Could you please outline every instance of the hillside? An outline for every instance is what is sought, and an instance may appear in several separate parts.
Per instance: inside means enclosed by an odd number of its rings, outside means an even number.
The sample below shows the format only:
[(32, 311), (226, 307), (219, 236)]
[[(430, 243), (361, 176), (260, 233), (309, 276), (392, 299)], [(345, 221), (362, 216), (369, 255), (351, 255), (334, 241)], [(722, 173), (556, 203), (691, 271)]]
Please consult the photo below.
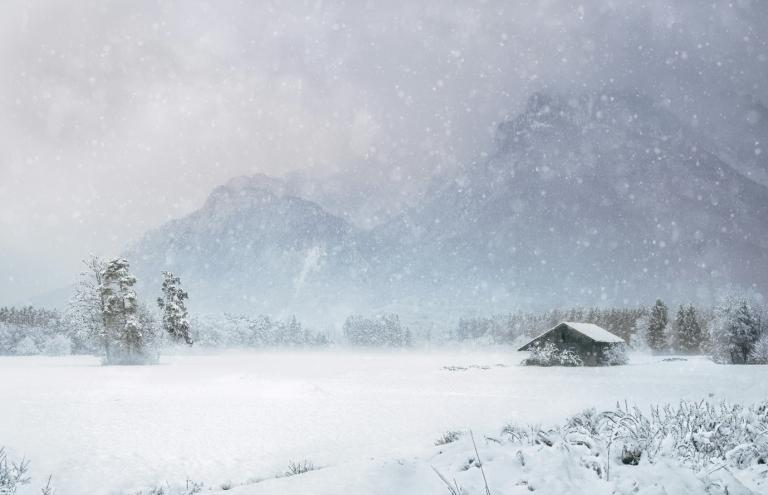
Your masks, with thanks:
[(365, 311), (373, 309), (407, 307), (406, 311), (461, 313), (465, 307), (492, 311), (517, 307), (563, 304), (643, 304), (659, 296), (681, 301), (711, 299), (730, 286), (745, 288), (765, 286), (768, 274), (768, 189), (730, 166), (717, 154), (722, 150), (661, 106), (634, 93), (580, 94), (568, 97), (533, 94), (521, 115), (498, 126), (494, 150), (438, 182), (414, 205), (369, 230), (351, 225), (339, 212), (345, 209), (338, 198), (327, 208), (320, 194), (310, 194), (317, 202), (302, 198), (296, 183), (262, 176), (235, 179), (215, 190), (201, 210), (151, 232), (128, 252), (145, 280), (153, 281), (164, 268), (177, 271), (208, 308), (279, 313), (311, 308), (314, 313)]

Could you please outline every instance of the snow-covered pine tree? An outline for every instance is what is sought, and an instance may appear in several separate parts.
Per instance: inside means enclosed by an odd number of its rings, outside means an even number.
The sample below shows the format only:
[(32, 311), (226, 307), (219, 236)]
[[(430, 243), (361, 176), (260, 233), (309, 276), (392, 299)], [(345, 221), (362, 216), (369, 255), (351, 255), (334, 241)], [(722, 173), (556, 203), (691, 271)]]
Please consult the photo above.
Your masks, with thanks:
[(768, 364), (768, 331), (763, 330), (760, 336), (756, 342), (751, 352), (750, 357), (751, 362), (758, 364)]
[(298, 345), (302, 343), (303, 339), (303, 333), (301, 325), (298, 322), (294, 314), (285, 326), (285, 332), (283, 336), (283, 343), (290, 345)]
[(648, 321), (648, 326), (646, 334), (646, 339), (648, 344), (652, 351), (659, 352), (667, 350), (668, 346), (667, 323), (668, 325), (668, 309), (665, 303), (659, 298), (651, 309)]
[(648, 322), (648, 314), (644, 314), (636, 319), (631, 327), (631, 331), (629, 341), (629, 347), (634, 350), (639, 351), (648, 352), (650, 349), (647, 339), (647, 332), (649, 327)]
[(680, 305), (676, 313), (674, 321), (671, 326), (673, 330), (674, 338), (672, 347), (675, 352), (684, 352), (684, 345), (682, 341), (683, 328), (685, 325), (685, 307), (682, 305)]
[(119, 257), (111, 260), (106, 265), (103, 272), (102, 280), (106, 319), (109, 332), (113, 338), (114, 349), (107, 355), (107, 364), (142, 364), (147, 362), (149, 358), (147, 344), (153, 332), (147, 325), (151, 325), (151, 319), (146, 311), (140, 312), (136, 294), (134, 288), (137, 279), (130, 273), (128, 260)]
[(162, 312), (162, 324), (164, 329), (167, 333), (174, 341), (179, 342), (183, 341), (190, 346), (193, 342), (190, 332), (190, 325), (185, 302), (188, 298), (188, 293), (180, 287), (180, 278), (170, 272), (163, 272), (164, 280), (162, 286), (162, 290), (163, 296), (157, 300), (158, 304)]
[(684, 353), (693, 354), (700, 352), (702, 336), (702, 331), (694, 305), (689, 305), (685, 307), (681, 305), (678, 311), (676, 319), (677, 333), (678, 338), (677, 342), (679, 350)]
[(711, 330), (714, 347), (714, 357), (716, 361), (733, 364), (744, 364), (749, 362), (750, 356), (760, 336), (760, 324), (756, 313), (746, 298), (729, 298), (716, 309), (716, 318)]

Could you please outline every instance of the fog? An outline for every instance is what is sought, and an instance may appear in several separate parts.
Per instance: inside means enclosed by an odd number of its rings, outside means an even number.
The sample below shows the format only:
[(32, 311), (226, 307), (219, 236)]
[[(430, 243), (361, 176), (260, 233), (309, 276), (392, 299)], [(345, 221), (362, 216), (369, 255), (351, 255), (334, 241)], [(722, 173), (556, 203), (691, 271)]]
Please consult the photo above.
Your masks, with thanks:
[(742, 122), (757, 117), (738, 108), (745, 98), (768, 100), (768, 4), (755, 1), (717, 2), (705, 7), (699, 1), (585, 2), (553, 1), (288, 2), (138, 1), (5, 1), (0, 8), (0, 298), (10, 303), (69, 284), (87, 253), (113, 254), (147, 230), (199, 207), (213, 187), (235, 176), (262, 173), (279, 176), (294, 170), (321, 177), (341, 171), (425, 188), (433, 176), (455, 170), (490, 149), (496, 124), (517, 112), (533, 91), (624, 89), (651, 96), (706, 133), (727, 141)]

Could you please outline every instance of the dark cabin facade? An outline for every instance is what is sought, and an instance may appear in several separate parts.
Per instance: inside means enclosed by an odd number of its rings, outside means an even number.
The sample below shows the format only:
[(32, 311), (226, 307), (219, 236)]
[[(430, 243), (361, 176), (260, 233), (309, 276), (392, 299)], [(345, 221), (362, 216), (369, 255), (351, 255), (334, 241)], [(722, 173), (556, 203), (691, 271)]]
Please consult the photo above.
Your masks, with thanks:
[(579, 355), (586, 366), (596, 366), (602, 364), (604, 353), (613, 345), (625, 343), (623, 339), (594, 324), (578, 322), (561, 322), (546, 332), (538, 336), (518, 349), (520, 351), (528, 351), (536, 344), (542, 345), (546, 342), (552, 342), (558, 350), (568, 349)]

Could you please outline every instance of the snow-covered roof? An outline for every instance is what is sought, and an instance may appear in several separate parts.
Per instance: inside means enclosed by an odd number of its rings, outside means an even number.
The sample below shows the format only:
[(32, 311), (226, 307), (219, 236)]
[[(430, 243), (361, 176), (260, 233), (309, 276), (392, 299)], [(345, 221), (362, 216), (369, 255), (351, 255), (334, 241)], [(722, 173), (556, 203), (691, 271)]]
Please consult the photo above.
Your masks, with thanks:
[(597, 325), (591, 323), (575, 322), (562, 322), (580, 333), (597, 342), (612, 343), (624, 343), (623, 339)]
[(621, 338), (597, 325), (591, 323), (577, 322), (561, 322), (545, 332), (537, 336), (518, 349), (519, 350), (523, 350), (531, 344), (560, 326), (565, 325), (578, 332), (590, 339), (596, 342), (607, 343), (624, 343), (625, 341)]

